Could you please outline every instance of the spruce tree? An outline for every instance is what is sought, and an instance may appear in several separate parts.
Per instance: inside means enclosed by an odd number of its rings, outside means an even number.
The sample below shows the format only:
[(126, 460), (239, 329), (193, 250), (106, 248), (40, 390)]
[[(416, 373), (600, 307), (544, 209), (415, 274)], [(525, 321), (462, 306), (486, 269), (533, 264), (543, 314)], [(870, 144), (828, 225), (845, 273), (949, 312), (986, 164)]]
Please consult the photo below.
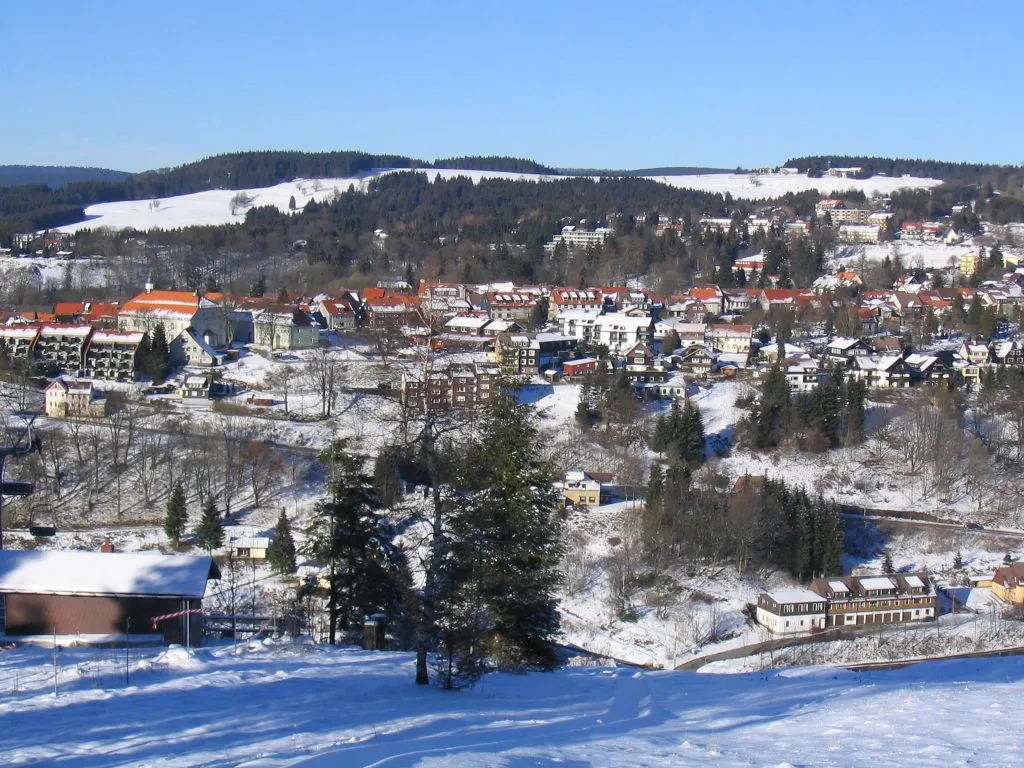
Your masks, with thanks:
[(679, 458), (683, 461), (692, 464), (701, 464), (705, 458), (705, 436), (703, 420), (699, 410), (687, 397), (680, 416), (679, 434), (677, 438)]
[(282, 508), (275, 528), (275, 532), (267, 551), (267, 559), (274, 571), (279, 574), (286, 575), (294, 573), (296, 569), (296, 549), (289, 522), (283, 508)]
[(963, 569), (963, 561), (962, 554), (959, 549), (955, 554), (953, 563), (953, 567), (955, 570), (959, 570)]
[(559, 626), (556, 591), (562, 577), (559, 568), (561, 557), (559, 503), (550, 466), (544, 458), (535, 415), (530, 406), (516, 403), (514, 393), (504, 393), (487, 411), (477, 437), (467, 447), (457, 483), (462, 492), (454, 503), (451, 520), (453, 570), (460, 578), (446, 586), (448, 594), (476, 595), (488, 620), (473, 619), (470, 625), (487, 628), (474, 646), (484, 648), (492, 661), (501, 667), (521, 670), (529, 668), (551, 669), (557, 662), (552, 643)]
[(388, 612), (397, 607), (403, 589), (404, 559), (392, 543), (394, 532), (379, 513), (380, 505), (374, 489), (372, 478), (363, 472), (363, 460), (350, 453), (344, 440), (336, 440), (321, 453), (320, 458), (328, 473), (327, 497), (315, 505), (312, 520), (306, 531), (306, 541), (303, 551), (327, 569), (328, 584), (329, 640), (334, 645), (339, 631), (351, 638), (360, 630), (364, 617), (380, 611)]
[(160, 322), (154, 330), (150, 344), (147, 365), (147, 370), (154, 383), (162, 383), (170, 372), (170, 352), (164, 324)]
[(179, 544), (187, 522), (187, 512), (185, 495), (181, 483), (175, 483), (166, 506), (164, 525), (164, 532), (175, 546)]
[(883, 556), (882, 569), (885, 574), (890, 574), (894, 572), (894, 566), (891, 555), (888, 549), (884, 549), (883, 552)]
[(208, 495), (202, 509), (200, 521), (196, 530), (196, 543), (210, 552), (223, 544), (224, 533), (220, 515), (212, 495)]

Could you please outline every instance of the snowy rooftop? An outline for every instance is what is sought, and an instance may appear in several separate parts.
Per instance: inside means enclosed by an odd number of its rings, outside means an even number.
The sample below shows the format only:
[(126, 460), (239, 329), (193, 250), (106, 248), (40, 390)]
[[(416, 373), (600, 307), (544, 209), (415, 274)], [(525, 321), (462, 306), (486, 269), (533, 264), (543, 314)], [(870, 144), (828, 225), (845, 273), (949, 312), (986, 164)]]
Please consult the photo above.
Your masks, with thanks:
[(924, 588), (925, 586), (924, 582), (917, 576), (913, 575), (905, 576), (905, 581), (908, 586), (912, 588)]
[(896, 587), (892, 580), (886, 577), (867, 577), (860, 580), (861, 586), (866, 590), (888, 590), (895, 589)]
[(815, 602), (822, 602), (825, 598), (809, 589), (803, 588), (794, 588), (792, 589), (780, 590), (767, 593), (769, 597), (778, 604), (785, 604)]
[(833, 592), (840, 593), (846, 593), (850, 591), (844, 582), (836, 580), (832, 580), (827, 583), (829, 587)]
[(165, 555), (158, 553), (107, 553), (76, 551), (34, 551), (0, 550), (0, 593), (185, 597), (203, 597), (208, 578), (220, 576), (212, 559), (205, 556)]

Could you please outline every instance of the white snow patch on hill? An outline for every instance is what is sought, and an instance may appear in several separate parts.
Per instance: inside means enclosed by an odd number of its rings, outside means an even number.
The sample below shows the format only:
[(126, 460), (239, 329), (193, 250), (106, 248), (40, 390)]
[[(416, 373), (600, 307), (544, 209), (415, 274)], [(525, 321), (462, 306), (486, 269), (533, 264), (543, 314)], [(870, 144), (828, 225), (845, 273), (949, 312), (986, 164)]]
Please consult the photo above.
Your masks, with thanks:
[(726, 675), (638, 671), (632, 668), (569, 668), (550, 674), (490, 675), (474, 689), (455, 694), (413, 684), (412, 654), (359, 652), (268, 641), (242, 645), (236, 655), (228, 645), (199, 651), (195, 662), (184, 662), (181, 651), (132, 650), (130, 686), (125, 687), (123, 651), (67, 649), (59, 655), (59, 696), (53, 696), (52, 657), (47, 649), (4, 650), (0, 666), (4, 728), (0, 743), (6, 763), (21, 764), (208, 766), (512, 765), (703, 766), (712, 763), (731, 766), (827, 765), (886, 766), (1011, 765), (1021, 761), (1017, 703), (1024, 692), (1024, 660), (1013, 658), (936, 662), (894, 671), (854, 674), (838, 669), (805, 669)]
[[(62, 231), (73, 232), (86, 228), (108, 227), (114, 229), (175, 229), (189, 226), (218, 225), (244, 222), (246, 207), (232, 209), (231, 202), (241, 191), (250, 199), (249, 207), (272, 205), (287, 213), (291, 197), (295, 198), (296, 210), (301, 210), (312, 198), (322, 202), (336, 192), (345, 192), (352, 188), (365, 190), (370, 179), (385, 173), (401, 172), (407, 169), (387, 169), (363, 176), (349, 178), (299, 179), (269, 187), (243, 190), (212, 190), (153, 201), (141, 200), (94, 204), (86, 208), (87, 221), (60, 227)], [(735, 198), (755, 199), (774, 198), (789, 192), (817, 189), (826, 194), (842, 190), (859, 190), (867, 194), (888, 194), (900, 188), (926, 188), (942, 183), (934, 179), (874, 177), (864, 180), (764, 174), (706, 174), (702, 175), (650, 176), (644, 178), (673, 186), (731, 195)], [(419, 169), (432, 180), (466, 177), (477, 183), (482, 179), (499, 178), (526, 181), (549, 181), (566, 177), (553, 175), (450, 169)]]

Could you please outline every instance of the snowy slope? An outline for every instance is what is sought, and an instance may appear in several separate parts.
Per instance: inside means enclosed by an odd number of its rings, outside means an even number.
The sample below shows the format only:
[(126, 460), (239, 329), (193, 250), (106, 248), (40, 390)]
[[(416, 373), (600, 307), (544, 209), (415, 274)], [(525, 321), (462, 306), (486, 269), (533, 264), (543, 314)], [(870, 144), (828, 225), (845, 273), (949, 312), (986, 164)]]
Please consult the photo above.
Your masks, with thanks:
[[(131, 228), (140, 230), (181, 228), (187, 226), (237, 223), (244, 220), (245, 210), (231, 211), (231, 201), (239, 190), (212, 190), (159, 200), (158, 206), (147, 200), (95, 204), (86, 208), (87, 220), (60, 228), (71, 233), (84, 228), (109, 227), (115, 229)], [(701, 175), (657, 176), (645, 177), (671, 186), (732, 194), (734, 198), (763, 199), (814, 188), (826, 193), (849, 189), (861, 190), (870, 195), (875, 193), (886, 194), (903, 187), (924, 188), (942, 183), (933, 179), (875, 177), (865, 180), (830, 178), (811, 179), (805, 176), (732, 174)], [(350, 178), (300, 179), (270, 187), (240, 190), (249, 196), (254, 206), (273, 205), (287, 213), (290, 197), (295, 196), (297, 210), (301, 208), (311, 199), (322, 201), (336, 191), (343, 192), (352, 188), (364, 190), (372, 176), (397, 170), (382, 170), (372, 175)], [(430, 179), (463, 176), (477, 182), (488, 177), (528, 181), (552, 180), (565, 177), (538, 174), (442, 169), (423, 169)]]
[(125, 687), (123, 651), (64, 650), (59, 656), (60, 695), (53, 696), (52, 656), (46, 649), (5, 650), (0, 658), (0, 710), (5, 726), (0, 737), (0, 760), (3, 764), (178, 766), (522, 766), (532, 765), (667, 766), (873, 766), (1015, 765), (1022, 759), (1017, 702), (1024, 693), (1024, 660), (1012, 658), (927, 663), (896, 671), (856, 674), (837, 669), (806, 669), (726, 675), (638, 671), (627, 668), (570, 668), (551, 674), (491, 675), (473, 690), (451, 693), (412, 685), (412, 655), (333, 650), (308, 646), (255, 643), (234, 655), (229, 646), (201, 650), (190, 661), (181, 649), (132, 651), (130, 686)]

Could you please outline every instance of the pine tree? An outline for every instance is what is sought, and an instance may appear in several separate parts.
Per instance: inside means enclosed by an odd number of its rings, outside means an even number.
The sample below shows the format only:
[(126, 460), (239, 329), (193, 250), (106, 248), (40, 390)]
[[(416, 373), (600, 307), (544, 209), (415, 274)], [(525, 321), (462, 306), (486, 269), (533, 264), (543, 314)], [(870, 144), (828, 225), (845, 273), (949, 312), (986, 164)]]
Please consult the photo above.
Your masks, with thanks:
[(975, 333), (979, 331), (982, 322), (983, 310), (979, 293), (976, 292), (967, 311), (967, 325), (970, 330)]
[(963, 561), (962, 554), (959, 549), (955, 554), (953, 563), (953, 567), (955, 570), (959, 570), (963, 569)]
[(286, 575), (294, 573), (296, 569), (296, 549), (291, 530), (290, 524), (282, 507), (275, 529), (275, 533), (267, 551), (267, 560), (275, 572), (282, 575)]
[(210, 552), (223, 544), (224, 533), (220, 515), (213, 498), (210, 494), (203, 505), (200, 521), (196, 530), (196, 543)]
[(679, 433), (676, 439), (678, 446), (679, 457), (682, 461), (692, 464), (701, 464), (705, 458), (705, 436), (703, 420), (699, 410), (687, 397), (680, 418)]
[(396, 607), (401, 597), (404, 574), (404, 561), (399, 550), (392, 545), (393, 531), (380, 514), (372, 478), (363, 472), (361, 459), (349, 453), (345, 440), (336, 440), (321, 453), (320, 460), (328, 471), (327, 497), (315, 505), (312, 520), (306, 531), (306, 542), (302, 550), (320, 564), (326, 566), (328, 583), (329, 641), (334, 645), (339, 631), (352, 637), (360, 629), (364, 617), (380, 611), (386, 612)]
[(146, 363), (147, 372), (151, 377), (154, 383), (162, 383), (170, 373), (170, 352), (164, 324), (160, 323), (155, 328), (150, 342), (148, 359)]
[(882, 569), (885, 574), (890, 574), (894, 572), (894, 566), (891, 555), (888, 549), (884, 549), (883, 552), (883, 556)]
[(181, 483), (175, 483), (166, 506), (164, 525), (164, 532), (175, 546), (179, 544), (187, 523), (187, 512), (185, 495)]
[(1003, 559), (1004, 564), (1008, 565), (1013, 563), (1013, 558), (1010, 552), (1006, 552)]
[(754, 415), (754, 443), (757, 448), (771, 447), (777, 444), (780, 436), (779, 431), (782, 419), (790, 404), (790, 394), (786, 375), (777, 363), (771, 367), (765, 375), (762, 387), (762, 394)]
[(556, 591), (562, 577), (558, 567), (561, 559), (559, 501), (553, 487), (551, 467), (544, 458), (533, 409), (516, 402), (511, 392), (494, 402), (484, 417), (477, 439), (468, 446), (457, 482), (464, 493), (455, 501), (451, 518), (453, 571), (460, 576), (455, 584), (447, 584), (448, 593), (477, 595), (488, 621), (473, 620), (472, 625), (487, 627), (479, 642), (498, 666), (514, 669), (551, 668), (557, 663), (551, 644), (559, 626)]

